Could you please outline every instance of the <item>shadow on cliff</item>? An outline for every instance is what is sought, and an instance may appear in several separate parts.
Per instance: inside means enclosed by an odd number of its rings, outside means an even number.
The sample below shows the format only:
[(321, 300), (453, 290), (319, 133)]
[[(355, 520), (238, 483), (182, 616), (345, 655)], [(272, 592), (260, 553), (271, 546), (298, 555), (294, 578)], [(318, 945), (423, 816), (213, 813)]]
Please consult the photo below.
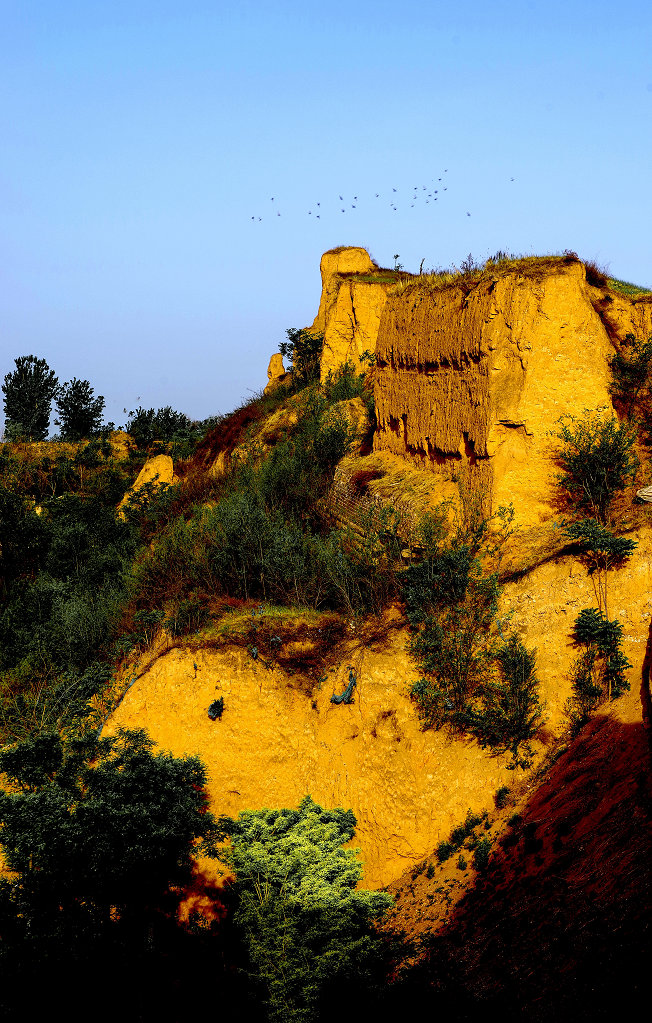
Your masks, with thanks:
[(450, 1020), (479, 1019), (478, 1013), (500, 1014), (502, 1019), (596, 1020), (647, 1004), (652, 932), (652, 790), (649, 742), (642, 723), (623, 723), (611, 715), (600, 715), (588, 723), (548, 772), (494, 852), (486, 873), (477, 879), (448, 922), (429, 942), (424, 957), (389, 994), (386, 1017), (427, 1006)]

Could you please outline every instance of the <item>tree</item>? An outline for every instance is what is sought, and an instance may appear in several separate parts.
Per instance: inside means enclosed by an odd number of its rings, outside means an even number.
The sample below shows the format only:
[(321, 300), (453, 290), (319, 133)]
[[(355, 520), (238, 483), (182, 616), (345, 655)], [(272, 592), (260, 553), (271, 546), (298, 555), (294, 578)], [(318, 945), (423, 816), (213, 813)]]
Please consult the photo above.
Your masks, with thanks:
[(372, 921), (381, 916), (392, 900), (387, 894), (356, 889), (363, 868), (354, 850), (341, 847), (353, 837), (356, 822), (353, 813), (340, 808), (325, 810), (306, 795), (297, 809), (243, 811), (236, 820), (225, 819), (221, 821), (233, 844), (226, 856), (235, 872), (238, 904), (234, 920), (244, 934), (248, 948), (252, 978), (263, 985), (270, 1023), (306, 1023), (318, 1017), (319, 1006), (328, 989), (336, 984), (342, 1000), (347, 984), (359, 984), (370, 979), (380, 957), (381, 943), (371, 930)]
[(71, 381), (64, 383), (56, 394), (56, 402), (59, 418), (54, 421), (59, 426), (62, 438), (66, 440), (76, 441), (89, 436), (98, 431), (101, 425), (105, 403), (104, 396), (94, 396), (94, 391), (88, 380), (79, 380), (73, 377)]
[(58, 379), (44, 359), (29, 354), (15, 359), (16, 370), (6, 374), (2, 388), (4, 395), (5, 431), (10, 436), (21, 436), (30, 441), (39, 441), (47, 438), (52, 400), (58, 389)]
[(319, 379), (321, 359), (324, 339), (323, 334), (317, 333), (313, 334), (306, 329), (289, 328), (286, 332), (289, 341), (280, 343), (279, 350), (282, 356), (292, 362), (292, 372), (295, 379), (298, 383), (304, 386)]
[(631, 556), (638, 545), (636, 541), (623, 537), (619, 537), (593, 519), (584, 519), (565, 526), (565, 533), (579, 544), (590, 575), (594, 578), (595, 591), (600, 610), (608, 620), (608, 573), (610, 568), (622, 566), (625, 560)]
[(567, 701), (565, 708), (575, 732), (581, 727), (600, 703), (616, 699), (631, 687), (624, 674), (631, 664), (622, 651), (622, 640), (623, 626), (617, 621), (608, 621), (602, 613), (594, 608), (586, 608), (580, 611), (574, 624), (573, 637), (581, 651), (573, 666), (572, 685), (573, 696)]
[(611, 389), (613, 399), (621, 404), (628, 417), (636, 409), (640, 398), (649, 417), (649, 375), (652, 362), (652, 334), (646, 342), (639, 339), (629, 332), (625, 337), (620, 351), (615, 354), (610, 361), (613, 379)]
[(217, 824), (206, 810), (204, 765), (196, 758), (152, 753), (153, 743), (143, 731), (122, 731), (110, 738), (78, 738), (65, 742), (55, 733), (43, 734), (0, 751), (0, 770), (5, 776), (4, 791), (0, 792), (0, 837), (6, 866), (15, 875), (4, 881), (0, 895), (0, 949), (6, 958), (16, 954), (16, 962), (87, 957), (93, 949), (108, 942), (135, 949), (155, 940), (157, 920), (174, 908), (182, 888), (192, 876), (193, 853), (201, 849), (212, 853)]
[(606, 419), (588, 414), (581, 421), (571, 417), (568, 421), (559, 420), (559, 429), (555, 436), (565, 445), (558, 454), (558, 462), (564, 472), (557, 477), (558, 484), (577, 508), (590, 513), (603, 525), (607, 524), (611, 502), (618, 492), (622, 491), (634, 478), (639, 465), (634, 449), (637, 432), (635, 426), (618, 422), (615, 416)]
[(126, 430), (133, 438), (139, 448), (147, 448), (155, 441), (171, 441), (178, 437), (187, 438), (193, 433), (193, 425), (191, 421), (185, 414), (175, 411), (169, 406), (157, 410), (140, 407), (127, 413), (130, 418), (126, 426)]

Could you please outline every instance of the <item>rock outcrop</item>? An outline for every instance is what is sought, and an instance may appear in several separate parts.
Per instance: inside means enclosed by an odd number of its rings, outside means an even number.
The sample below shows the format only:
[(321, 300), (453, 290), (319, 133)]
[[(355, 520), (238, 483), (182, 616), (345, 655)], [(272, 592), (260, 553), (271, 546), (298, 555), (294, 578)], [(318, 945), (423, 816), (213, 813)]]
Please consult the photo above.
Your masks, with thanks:
[(643, 340), (652, 334), (652, 297), (631, 298), (587, 284), (584, 265), (571, 256), (520, 260), (479, 273), (446, 280), (432, 276), (397, 275), (376, 268), (364, 248), (332, 249), (321, 258), (322, 292), (319, 309), (311, 330), (324, 332), (322, 379), (348, 361), (361, 370), (364, 351), (376, 354), (375, 393), (377, 420), (374, 451), (388, 451), (434, 473), (433, 494), (441, 498), (459, 498), (460, 489), (482, 496), (487, 511), (513, 502), (520, 525), (536, 525), (551, 516), (555, 472), (551, 434), (560, 416), (582, 416), (585, 410), (611, 412), (609, 357), (628, 332)]
[(265, 393), (269, 393), (288, 380), (290, 374), (285, 371), (282, 354), (276, 353), (271, 356), (267, 372), (268, 382), (265, 388)]
[(365, 367), (360, 357), (367, 351), (374, 352), (381, 317), (389, 289), (394, 285), (395, 280), (383, 281), (365, 248), (347, 247), (327, 251), (321, 258), (322, 293), (318, 313), (310, 329), (314, 333), (323, 333), (324, 345), (321, 363), (322, 380), (346, 362), (351, 362), (358, 371)]
[(611, 411), (608, 357), (614, 351), (601, 320), (592, 304), (582, 264), (557, 261), (543, 274), (512, 271), (482, 280), (470, 289), (463, 282), (430, 290), (427, 279), (414, 281), (390, 296), (379, 327), (375, 392), (378, 427), (373, 446), (400, 455), (437, 474), (445, 497), (447, 484), (458, 482), (482, 497), (488, 510), (513, 502), (519, 524), (535, 524), (551, 516), (555, 469), (550, 434), (560, 416), (581, 416), (586, 409)]
[(150, 487), (157, 490), (172, 484), (174, 480), (174, 470), (172, 457), (163, 453), (147, 460), (131, 488), (127, 491), (120, 503), (119, 509), (123, 509), (125, 505), (137, 498), (145, 488)]

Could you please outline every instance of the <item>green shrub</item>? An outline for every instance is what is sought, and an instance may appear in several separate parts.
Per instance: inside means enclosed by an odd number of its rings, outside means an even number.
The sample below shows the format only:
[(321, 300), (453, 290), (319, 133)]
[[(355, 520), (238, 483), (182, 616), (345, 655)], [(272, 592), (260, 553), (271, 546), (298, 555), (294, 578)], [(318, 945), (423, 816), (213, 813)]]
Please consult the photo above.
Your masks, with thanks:
[(480, 873), (485, 872), (488, 866), (491, 852), (491, 843), (488, 838), (482, 837), (477, 843), (474, 850), (473, 861), (474, 868)]
[(564, 444), (558, 454), (558, 462), (563, 471), (557, 478), (557, 482), (575, 508), (588, 512), (603, 524), (607, 523), (612, 499), (632, 482), (638, 469), (638, 461), (634, 449), (637, 434), (636, 427), (628, 423), (619, 423), (615, 416), (606, 419), (587, 413), (581, 421), (571, 418), (559, 421), (559, 428), (555, 436)]
[(645, 399), (646, 409), (649, 402), (649, 378), (652, 361), (652, 336), (646, 341), (638, 340), (630, 332), (625, 338), (621, 351), (616, 353), (611, 360), (612, 382), (611, 393), (613, 399), (621, 404), (626, 414), (630, 415), (640, 399)]
[(596, 707), (603, 702), (616, 699), (630, 688), (624, 672), (632, 665), (622, 652), (622, 624), (616, 621), (609, 621), (595, 608), (581, 610), (574, 625), (574, 640), (582, 649), (575, 662), (572, 671), (572, 696), (567, 702), (565, 709), (575, 733), (587, 722)]
[(495, 804), (498, 809), (503, 809), (507, 805), (509, 796), (511, 789), (507, 786), (501, 786), (496, 792), (494, 799)]
[(449, 858), (454, 851), (454, 847), (450, 841), (442, 841), (437, 847), (436, 852), (439, 862), (443, 862)]
[(355, 818), (351, 811), (322, 809), (307, 795), (297, 809), (243, 811), (236, 820), (221, 821), (232, 843), (225, 855), (236, 875), (235, 892), (237, 903), (234, 919), (248, 947), (250, 979), (262, 987), (268, 1019), (274, 1023), (307, 1023), (320, 1017), (320, 1006), (328, 991), (351, 982), (363, 986), (369, 983), (382, 959), (382, 943), (371, 927), (392, 902), (388, 895), (356, 888), (363, 870), (354, 850), (342, 848), (354, 836)]
[(289, 328), (286, 332), (289, 341), (279, 344), (279, 350), (282, 356), (291, 363), (291, 369), (295, 385), (305, 386), (319, 379), (321, 358), (323, 347), (323, 334), (317, 333), (312, 333), (306, 329)]
[(531, 762), (531, 752), (528, 744), (542, 721), (542, 711), (538, 693), (539, 684), (535, 671), (535, 655), (533, 651), (528, 651), (515, 633), (495, 652), (501, 676), (489, 679), (482, 689), (480, 701), (467, 712), (468, 727), (478, 738), (483, 746), (512, 752), (514, 766), (527, 767)]
[(465, 871), (467, 868), (467, 862), (464, 856), (460, 852), (456, 865), (460, 870)]
[(209, 614), (208, 607), (196, 595), (192, 595), (180, 601), (164, 622), (164, 626), (174, 637), (198, 631), (207, 621)]

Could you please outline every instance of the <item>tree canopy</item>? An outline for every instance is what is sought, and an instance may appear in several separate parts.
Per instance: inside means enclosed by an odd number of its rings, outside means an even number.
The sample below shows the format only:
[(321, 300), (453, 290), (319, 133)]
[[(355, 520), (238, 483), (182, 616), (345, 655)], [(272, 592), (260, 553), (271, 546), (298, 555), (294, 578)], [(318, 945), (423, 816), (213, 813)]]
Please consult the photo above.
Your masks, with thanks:
[(97, 432), (101, 426), (105, 403), (104, 397), (100, 395), (95, 397), (93, 389), (88, 380), (79, 380), (73, 377), (71, 381), (64, 383), (60, 388), (56, 397), (56, 404), (58, 412), (58, 419), (54, 421), (60, 428), (62, 439), (76, 441), (88, 437)]
[(319, 1003), (334, 984), (340, 986), (340, 997), (347, 984), (368, 982), (380, 957), (381, 945), (370, 926), (392, 902), (388, 894), (356, 889), (363, 869), (355, 850), (342, 848), (354, 836), (356, 820), (352, 812), (339, 808), (327, 811), (306, 795), (297, 809), (245, 811), (235, 820), (225, 819), (221, 821), (233, 844), (226, 856), (235, 872), (239, 902), (234, 919), (244, 934), (249, 951), (252, 979), (262, 983), (270, 1021), (310, 1021), (317, 1017)]
[(114, 931), (124, 941), (142, 943), (143, 936), (175, 902), (192, 873), (193, 853), (202, 848), (212, 851), (217, 825), (206, 808), (204, 768), (199, 759), (152, 752), (153, 742), (139, 729), (104, 738), (76, 738), (65, 742), (56, 733), (42, 734), (0, 751), (0, 770), (5, 776), (5, 791), (0, 792), (0, 839), (6, 864), (15, 877), (3, 881), (0, 900), (0, 926), (4, 955), (29, 948), (31, 956), (83, 955), (87, 944), (107, 940)]
[(15, 358), (15, 370), (5, 375), (2, 389), (4, 396), (5, 432), (10, 436), (20, 436), (29, 441), (38, 441), (47, 439), (52, 401), (58, 390), (58, 379), (45, 360), (32, 355)]

